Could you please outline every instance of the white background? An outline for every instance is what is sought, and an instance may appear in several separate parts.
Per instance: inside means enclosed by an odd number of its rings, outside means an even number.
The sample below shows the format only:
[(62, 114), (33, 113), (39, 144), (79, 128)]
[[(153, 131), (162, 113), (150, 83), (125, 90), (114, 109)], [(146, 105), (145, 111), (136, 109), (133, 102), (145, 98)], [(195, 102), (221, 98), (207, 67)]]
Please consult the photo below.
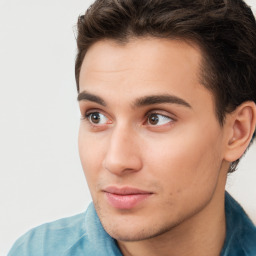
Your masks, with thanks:
[[(0, 256), (4, 256), (13, 243), (18, 237), (29, 229), (40, 224), (84, 211), (91, 200), (79, 161), (77, 145), (77, 136), (80, 117), (76, 100), (76, 88), (74, 76), (74, 63), (76, 51), (75, 37), (73, 31), (78, 15), (83, 13), (92, 1), (86, 0), (0, 0)], [(242, 162), (238, 172), (230, 176), (228, 182), (228, 189), (241, 203), (256, 223), (256, 146), (255, 143)], [(256, 7), (255, 0), (246, 2)]]

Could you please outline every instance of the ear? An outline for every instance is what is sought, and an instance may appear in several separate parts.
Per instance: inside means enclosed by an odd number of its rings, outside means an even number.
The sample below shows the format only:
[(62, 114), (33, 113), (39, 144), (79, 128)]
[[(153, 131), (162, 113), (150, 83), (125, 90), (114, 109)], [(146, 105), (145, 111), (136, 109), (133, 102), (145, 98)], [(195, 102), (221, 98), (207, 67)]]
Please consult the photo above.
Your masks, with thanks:
[(255, 131), (256, 121), (256, 107), (255, 103), (251, 101), (247, 101), (238, 106), (232, 113), (227, 115), (226, 121), (225, 125), (227, 125), (227, 140), (225, 154), (224, 159), (229, 162), (233, 162), (240, 158), (244, 153), (249, 145), (250, 142)]

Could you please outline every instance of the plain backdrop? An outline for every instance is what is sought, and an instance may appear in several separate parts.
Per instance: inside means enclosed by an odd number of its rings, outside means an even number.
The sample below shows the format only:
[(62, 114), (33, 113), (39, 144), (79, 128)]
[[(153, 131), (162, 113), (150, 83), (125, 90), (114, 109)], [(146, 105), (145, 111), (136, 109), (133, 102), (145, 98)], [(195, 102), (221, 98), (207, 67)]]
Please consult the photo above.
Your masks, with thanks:
[[(76, 89), (74, 75), (74, 63), (76, 51), (76, 45), (74, 31), (78, 15), (82, 14), (92, 1), (80, 0), (0, 0), (0, 256), (4, 256), (17, 238), (29, 229), (40, 224), (78, 213), (85, 210), (91, 200), (80, 163), (78, 154), (77, 137), (80, 117), (76, 100)], [(229, 176), (227, 189), (244, 207), (256, 223), (256, 145), (254, 144), (242, 161), (237, 172)], [(255, 11), (256, 5), (255, 0), (248, 1)]]

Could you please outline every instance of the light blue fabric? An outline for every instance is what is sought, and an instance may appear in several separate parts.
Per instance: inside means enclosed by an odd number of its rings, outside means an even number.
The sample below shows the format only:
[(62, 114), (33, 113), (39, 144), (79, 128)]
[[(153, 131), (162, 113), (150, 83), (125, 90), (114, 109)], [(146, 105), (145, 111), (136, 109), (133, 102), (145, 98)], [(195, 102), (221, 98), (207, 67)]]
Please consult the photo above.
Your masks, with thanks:
[[(33, 229), (16, 241), (8, 256), (122, 256), (122, 255), (115, 241), (107, 234), (103, 228), (95, 211), (93, 204), (90, 204), (86, 212), (75, 216), (55, 221), (55, 222), (45, 224)], [(256, 229), (239, 204), (226, 192), (225, 209), (226, 207), (226, 220), (227, 234), (225, 244), (220, 256), (256, 256)]]
[(90, 204), (86, 212), (84, 213), (67, 218), (61, 219), (51, 223), (44, 224), (33, 229), (17, 240), (13, 247), (7, 256), (122, 256), (121, 252), (116, 244), (115, 240), (108, 235), (103, 228), (95, 211), (93, 204)]
[(248, 217), (240, 205), (226, 192), (225, 201), (226, 223), (226, 233), (227, 231), (225, 243), (222, 251), (221, 256), (256, 256), (256, 228), (252, 222)]

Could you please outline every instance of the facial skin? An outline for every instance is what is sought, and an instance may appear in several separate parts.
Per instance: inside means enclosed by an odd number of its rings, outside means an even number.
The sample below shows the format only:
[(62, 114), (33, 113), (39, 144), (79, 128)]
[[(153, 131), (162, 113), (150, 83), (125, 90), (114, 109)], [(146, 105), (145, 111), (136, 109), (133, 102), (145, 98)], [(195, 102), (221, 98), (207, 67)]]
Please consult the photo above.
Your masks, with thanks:
[[(224, 190), (229, 163), (224, 160), (225, 143), (227, 139), (225, 126), (221, 127), (216, 117), (213, 94), (200, 83), (200, 74), (201, 52), (196, 46), (181, 41), (148, 38), (144, 39), (133, 39), (128, 43), (121, 45), (109, 40), (97, 42), (87, 52), (80, 73), (80, 99), (79, 103), (81, 114), (84, 118), (81, 122), (79, 134), (79, 149), (81, 161), (97, 213), (106, 231), (117, 240), (124, 255), (136, 255), (131, 252), (142, 252), (141, 244), (153, 245), (154, 241), (163, 242), (162, 249), (167, 239), (176, 249), (176, 253), (183, 253), (179, 250), (186, 250), (199, 239), (203, 244), (206, 235), (219, 243), (213, 247), (208, 246), (209, 254), (202, 255), (217, 255), (222, 247), (225, 235), (224, 198)], [(105, 190), (110, 186), (120, 188), (138, 188), (151, 194), (131, 208), (121, 209), (114, 207), (107, 198)], [(171, 96), (166, 103), (166, 98), (153, 96)], [(190, 248), (190, 254), (197, 248)], [(162, 255), (171, 255), (162, 251)]]

